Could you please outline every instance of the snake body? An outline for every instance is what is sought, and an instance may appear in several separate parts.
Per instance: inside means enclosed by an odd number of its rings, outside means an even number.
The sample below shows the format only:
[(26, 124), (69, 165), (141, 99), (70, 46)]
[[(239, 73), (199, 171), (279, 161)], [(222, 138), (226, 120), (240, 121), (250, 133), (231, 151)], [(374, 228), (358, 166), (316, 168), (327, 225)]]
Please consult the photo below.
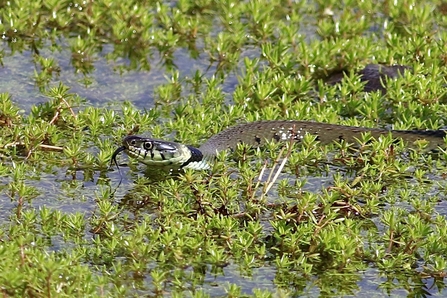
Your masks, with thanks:
[[(116, 156), (124, 150), (129, 156), (150, 167), (177, 169), (185, 168), (200, 169), (205, 169), (209, 167), (209, 163), (219, 151), (235, 148), (237, 144), (244, 143), (254, 147), (262, 146), (267, 140), (286, 141), (292, 139), (299, 142), (307, 133), (315, 136), (322, 144), (344, 140), (350, 143), (356, 143), (356, 139), (360, 138), (362, 134), (368, 132), (375, 138), (391, 133), (395, 139), (401, 139), (410, 145), (419, 140), (423, 139), (429, 142), (427, 149), (434, 149), (440, 146), (445, 146), (444, 138), (447, 133), (443, 130), (393, 130), (348, 126), (330, 124), (306, 121), (297, 121), (275, 120), (271, 121), (261, 121), (237, 125), (229, 128), (213, 136), (198, 148), (178, 143), (136, 136), (126, 136), (121, 145), (112, 155), (112, 160), (116, 162)], [(380, 91), (386, 93), (384, 82), (388, 79), (393, 79), (399, 77), (406, 71), (411, 71), (410, 67), (399, 65), (388, 66), (377, 64), (369, 64), (357, 73), (365, 84), (364, 92)], [(326, 80), (326, 84), (337, 84), (342, 82), (346, 72), (334, 73)]]
[(159, 167), (205, 169), (209, 168), (209, 163), (216, 155), (220, 151), (228, 149), (234, 149), (240, 142), (255, 147), (262, 146), (265, 142), (274, 140), (279, 141), (288, 141), (292, 139), (299, 142), (306, 134), (315, 135), (317, 140), (323, 144), (342, 140), (352, 143), (361, 137), (362, 133), (368, 132), (375, 138), (391, 133), (394, 138), (401, 139), (410, 145), (419, 140), (425, 140), (429, 142), (428, 149), (434, 149), (445, 145), (444, 138), (447, 132), (443, 130), (391, 130), (339, 125), (307, 121), (283, 120), (274, 120), (270, 121), (261, 121), (237, 125), (229, 128), (213, 136), (198, 148), (178, 143), (136, 136), (129, 136), (125, 137), (120, 148), (115, 151), (111, 159), (115, 160), (118, 153), (125, 151), (129, 156), (150, 167)]

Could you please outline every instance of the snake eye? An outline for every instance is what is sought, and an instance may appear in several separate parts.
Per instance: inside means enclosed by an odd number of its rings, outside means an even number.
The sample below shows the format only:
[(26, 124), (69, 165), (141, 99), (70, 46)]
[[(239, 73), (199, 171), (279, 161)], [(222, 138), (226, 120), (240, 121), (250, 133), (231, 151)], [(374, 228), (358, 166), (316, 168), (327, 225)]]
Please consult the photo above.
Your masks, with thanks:
[(153, 146), (152, 142), (144, 142), (143, 145), (144, 149), (147, 150), (151, 150)]
[(133, 139), (130, 141), (130, 145), (135, 146), (136, 145), (136, 141), (137, 140)]

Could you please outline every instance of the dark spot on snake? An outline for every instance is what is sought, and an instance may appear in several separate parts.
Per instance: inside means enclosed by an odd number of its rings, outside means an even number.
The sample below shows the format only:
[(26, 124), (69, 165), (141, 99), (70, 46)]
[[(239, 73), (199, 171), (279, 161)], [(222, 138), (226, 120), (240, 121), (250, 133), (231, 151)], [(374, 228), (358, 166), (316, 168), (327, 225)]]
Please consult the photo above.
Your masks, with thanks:
[(190, 151), (191, 155), (191, 156), (186, 162), (181, 165), (181, 168), (185, 167), (187, 165), (192, 162), (198, 162), (202, 161), (203, 157), (203, 156), (202, 152), (198, 149), (194, 147), (190, 146), (187, 146)]
[(162, 159), (162, 160), (166, 160), (165, 156), (162, 151), (161, 153), (160, 151), (160, 155)]
[(319, 135), (315, 135), (315, 139), (316, 141), (320, 141), (321, 139)]
[(339, 141), (343, 141), (344, 140), (344, 136), (343, 135), (339, 135), (338, 139)]
[(255, 136), (255, 141), (259, 146), (261, 143), (261, 138), (259, 136)]
[(273, 139), (278, 142), (282, 139), (281, 138), (276, 132), (273, 136)]

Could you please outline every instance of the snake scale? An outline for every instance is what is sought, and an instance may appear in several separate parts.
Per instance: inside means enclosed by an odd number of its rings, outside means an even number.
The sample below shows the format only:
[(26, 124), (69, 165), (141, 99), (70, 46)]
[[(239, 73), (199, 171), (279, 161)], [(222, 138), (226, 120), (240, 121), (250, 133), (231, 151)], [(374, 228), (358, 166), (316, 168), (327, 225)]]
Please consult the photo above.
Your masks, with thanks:
[(362, 134), (368, 132), (375, 138), (391, 133), (394, 138), (401, 139), (409, 145), (419, 140), (425, 140), (429, 142), (428, 149), (434, 149), (445, 145), (444, 138), (446, 134), (446, 130), (393, 130), (348, 126), (306, 121), (284, 120), (273, 120), (269, 121), (261, 121), (237, 125), (229, 128), (209, 138), (204, 144), (197, 148), (179, 143), (137, 136), (128, 136), (123, 139), (122, 145), (113, 153), (112, 160), (116, 160), (116, 156), (124, 150), (129, 156), (150, 167), (167, 167), (175, 169), (189, 168), (200, 170), (209, 168), (209, 163), (216, 155), (220, 151), (228, 149), (234, 149), (240, 142), (255, 147), (262, 146), (267, 140), (288, 141), (292, 139), (299, 142), (306, 134), (315, 135), (317, 140), (323, 144), (344, 140), (350, 143), (355, 143), (360, 138)]

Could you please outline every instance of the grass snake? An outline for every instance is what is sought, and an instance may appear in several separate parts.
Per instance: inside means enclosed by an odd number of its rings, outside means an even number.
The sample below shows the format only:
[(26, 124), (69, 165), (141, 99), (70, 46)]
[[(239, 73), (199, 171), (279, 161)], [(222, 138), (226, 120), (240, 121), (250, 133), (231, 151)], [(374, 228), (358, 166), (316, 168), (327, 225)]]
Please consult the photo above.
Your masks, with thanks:
[(369, 133), (375, 138), (391, 133), (394, 138), (401, 139), (410, 145), (419, 140), (425, 140), (429, 142), (428, 149), (434, 149), (438, 146), (444, 146), (445, 130), (393, 130), (348, 126), (306, 121), (284, 120), (273, 120), (269, 121), (261, 121), (237, 125), (229, 128), (209, 138), (204, 144), (197, 148), (179, 143), (137, 136), (128, 136), (123, 139), (122, 144), (113, 154), (112, 159), (116, 162), (116, 156), (124, 150), (129, 156), (150, 167), (160, 167), (176, 169), (188, 168), (200, 170), (209, 169), (209, 163), (216, 155), (220, 151), (228, 149), (234, 149), (240, 142), (254, 147), (262, 146), (268, 140), (287, 141), (292, 139), (299, 142), (306, 134), (315, 135), (317, 140), (323, 144), (344, 140), (349, 143), (356, 143), (363, 133)]
[[(209, 163), (219, 151), (235, 148), (238, 143), (244, 143), (254, 147), (262, 146), (268, 140), (286, 141), (292, 139), (298, 141), (302, 139), (306, 133), (316, 135), (317, 140), (323, 144), (344, 140), (350, 143), (356, 143), (363, 133), (369, 132), (374, 138), (391, 133), (395, 139), (401, 139), (410, 145), (416, 141), (423, 139), (429, 141), (428, 149), (434, 149), (440, 145), (445, 146), (444, 138), (447, 133), (443, 130), (392, 130), (347, 126), (306, 121), (297, 121), (275, 120), (271, 121), (262, 121), (243, 124), (231, 127), (213, 136), (198, 148), (178, 143), (136, 136), (126, 136), (121, 145), (113, 154), (112, 159), (116, 164), (116, 156), (124, 150), (129, 156), (150, 167), (160, 167), (175, 169), (187, 168), (198, 169), (209, 169)], [(395, 79), (412, 68), (401, 65), (388, 66), (377, 64), (369, 64), (357, 73), (360, 77), (361, 81), (365, 83), (364, 92), (379, 91), (386, 94), (385, 81), (389, 79)], [(326, 84), (332, 85), (341, 83), (347, 72), (333, 72), (325, 81)]]

